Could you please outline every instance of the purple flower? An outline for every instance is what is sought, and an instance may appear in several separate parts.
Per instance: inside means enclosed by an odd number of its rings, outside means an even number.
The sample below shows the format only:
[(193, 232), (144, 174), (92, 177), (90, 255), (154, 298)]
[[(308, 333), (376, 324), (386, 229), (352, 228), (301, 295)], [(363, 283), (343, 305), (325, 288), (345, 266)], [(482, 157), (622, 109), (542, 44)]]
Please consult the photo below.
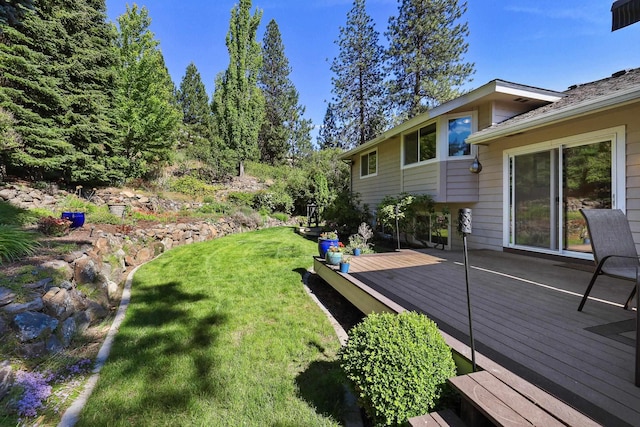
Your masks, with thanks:
[(48, 383), (52, 378), (50, 373), (43, 374), (43, 373), (19, 371), (16, 375), (16, 384), (22, 387), (24, 390), (22, 398), (17, 403), (17, 411), (20, 416), (33, 417), (37, 415), (37, 410), (43, 406), (43, 401), (48, 398), (51, 393), (52, 389)]

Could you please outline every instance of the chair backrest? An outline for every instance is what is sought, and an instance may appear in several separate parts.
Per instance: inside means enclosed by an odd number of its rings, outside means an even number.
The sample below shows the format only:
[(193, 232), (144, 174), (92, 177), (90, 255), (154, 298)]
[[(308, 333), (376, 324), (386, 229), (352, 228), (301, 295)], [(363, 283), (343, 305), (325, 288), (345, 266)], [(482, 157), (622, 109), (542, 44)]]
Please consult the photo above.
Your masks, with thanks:
[(635, 259), (613, 257), (607, 260), (603, 272), (613, 269), (621, 269), (636, 268), (638, 264), (636, 248), (628, 221), (624, 213), (619, 209), (579, 209), (586, 220), (595, 262), (597, 264), (605, 257), (613, 255), (624, 257), (630, 257)]

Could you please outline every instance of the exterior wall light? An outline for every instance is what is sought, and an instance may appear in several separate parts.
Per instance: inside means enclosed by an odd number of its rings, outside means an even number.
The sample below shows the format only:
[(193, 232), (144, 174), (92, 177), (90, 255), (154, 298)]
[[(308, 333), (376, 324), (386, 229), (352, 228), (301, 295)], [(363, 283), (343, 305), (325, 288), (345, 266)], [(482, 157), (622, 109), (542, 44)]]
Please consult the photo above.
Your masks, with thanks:
[(472, 164), (470, 165), (469, 170), (472, 173), (477, 174), (481, 172), (482, 170), (482, 166), (478, 159), (477, 153)]

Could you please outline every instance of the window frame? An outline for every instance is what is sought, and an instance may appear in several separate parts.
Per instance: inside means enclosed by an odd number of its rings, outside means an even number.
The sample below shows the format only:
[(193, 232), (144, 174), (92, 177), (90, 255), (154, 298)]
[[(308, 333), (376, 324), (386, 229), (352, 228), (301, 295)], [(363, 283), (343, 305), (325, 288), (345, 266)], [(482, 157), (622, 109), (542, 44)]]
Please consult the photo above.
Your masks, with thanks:
[(473, 158), (475, 155), (476, 149), (473, 145), (467, 144), (469, 147), (469, 154), (466, 154), (457, 156), (453, 156), (449, 154), (450, 150), (449, 138), (450, 132), (449, 127), (451, 120), (456, 120), (462, 118), (469, 117), (471, 121), (470, 135), (474, 134), (477, 130), (477, 111), (469, 111), (460, 113), (446, 116), (444, 125), (447, 133), (443, 136), (446, 156), (442, 156), (449, 160), (457, 160)]
[[(422, 165), (438, 162), (440, 149), (439, 138), (440, 125), (439, 120), (432, 120), (402, 134), (401, 143), (401, 164), (402, 168), (410, 168)], [(435, 126), (435, 153), (434, 157), (424, 160), (419, 160), (420, 156), (420, 131), (431, 126)], [(416, 135), (416, 150), (417, 162), (406, 163), (406, 136), (412, 134)]]
[[(378, 172), (378, 148), (373, 149), (368, 151), (364, 153), (360, 154), (360, 178), (362, 179), (377, 176)], [(370, 172), (369, 170), (371, 166), (370, 161), (370, 155), (375, 152), (375, 172)], [(363, 167), (365, 160), (366, 157), (366, 162), (368, 166), (367, 171), (368, 173), (363, 175)]]

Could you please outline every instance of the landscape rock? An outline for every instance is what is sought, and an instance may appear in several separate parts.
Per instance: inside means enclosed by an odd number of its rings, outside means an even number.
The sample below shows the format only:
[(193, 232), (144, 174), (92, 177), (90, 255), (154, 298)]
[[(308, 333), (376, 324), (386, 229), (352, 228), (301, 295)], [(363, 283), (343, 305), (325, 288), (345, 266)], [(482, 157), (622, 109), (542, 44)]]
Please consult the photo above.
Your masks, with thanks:
[(84, 255), (80, 258), (74, 262), (74, 278), (77, 283), (81, 283), (86, 284), (94, 282), (98, 273), (98, 268), (95, 263), (93, 259), (86, 255)]
[(64, 347), (61, 341), (54, 335), (50, 335), (46, 340), (46, 344), (45, 347), (47, 352), (51, 354), (54, 354), (59, 352), (63, 350), (65, 348)]
[(4, 306), (14, 301), (16, 295), (15, 294), (12, 290), (8, 289), (9, 288), (0, 287), (0, 306)]
[(9, 314), (16, 314), (29, 311), (41, 311), (44, 307), (42, 299), (39, 296), (28, 302), (24, 303), (13, 303), (0, 307), (0, 311), (1, 310)]
[(69, 346), (75, 334), (78, 329), (77, 324), (77, 317), (69, 317), (63, 322), (59, 325), (58, 330), (58, 334), (62, 344), (65, 348)]
[(28, 311), (17, 315), (14, 317), (13, 322), (17, 330), (17, 337), (21, 342), (25, 342), (48, 337), (56, 328), (58, 324), (58, 320), (46, 314), (38, 312)]
[(73, 276), (73, 271), (71, 267), (68, 263), (63, 260), (52, 260), (44, 263), (40, 265), (39, 270), (50, 270), (52, 275), (57, 274), (63, 279), (70, 280)]

